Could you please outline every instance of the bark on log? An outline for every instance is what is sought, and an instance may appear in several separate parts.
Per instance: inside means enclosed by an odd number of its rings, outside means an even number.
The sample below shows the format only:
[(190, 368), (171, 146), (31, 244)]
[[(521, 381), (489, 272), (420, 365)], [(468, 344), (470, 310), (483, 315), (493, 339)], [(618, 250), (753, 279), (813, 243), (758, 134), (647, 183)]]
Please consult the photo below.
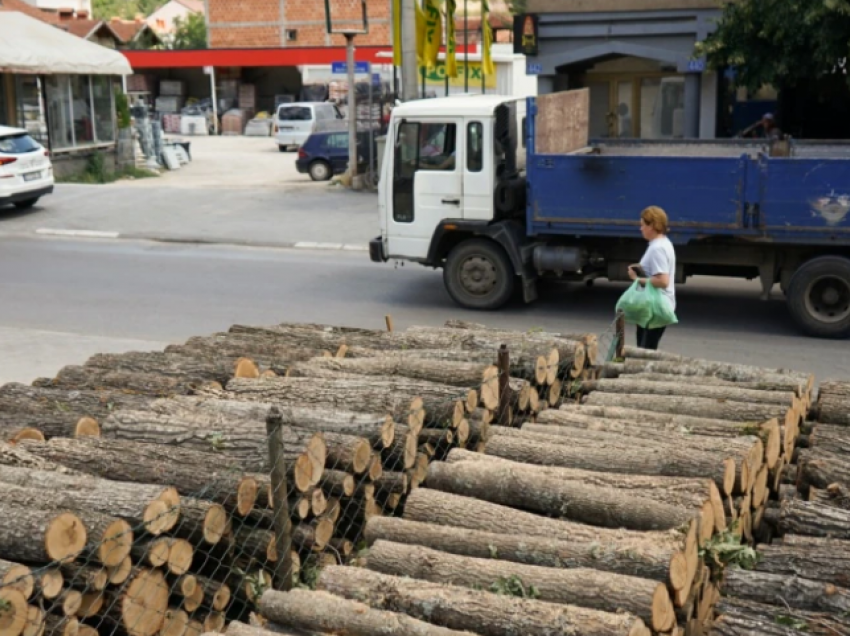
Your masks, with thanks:
[(787, 534), (801, 534), (816, 537), (821, 537), (850, 540), (850, 511), (814, 502), (795, 499), (793, 500), (784, 500), (781, 504), (780, 521), (779, 526), (781, 531)]
[(850, 632), (850, 621), (834, 614), (812, 612), (790, 609), (781, 605), (767, 604), (727, 597), (721, 599), (715, 608), (720, 616), (717, 625), (722, 625), (721, 632), (716, 630), (711, 633), (730, 634), (736, 636), (747, 634), (760, 634), (785, 636), (810, 634), (816, 636), (837, 636)]
[(113, 371), (121, 371), (147, 375), (160, 375), (195, 382), (213, 381), (224, 384), (235, 376), (237, 368), (237, 361), (211, 357), (154, 351), (152, 352), (128, 352), (116, 354), (97, 354), (85, 361), (85, 367)]
[(615, 488), (589, 486), (579, 481), (565, 481), (531, 470), (523, 470), (520, 464), (509, 466), (499, 463), (484, 462), (450, 464), (434, 463), (430, 466), (427, 481), (429, 487), (460, 495), (474, 497), (502, 505), (533, 510), (603, 527), (616, 528), (623, 527), (638, 530), (661, 530), (680, 526), (693, 518), (695, 512), (693, 508), (664, 504), (648, 499), (622, 494)]
[(349, 472), (358, 475), (363, 473), (369, 468), (372, 457), (372, 449), (369, 440), (361, 437), (336, 433), (323, 434), (327, 449), (325, 464), (327, 468)]
[(320, 484), (325, 493), (330, 496), (343, 497), (350, 497), (355, 493), (356, 483), (354, 477), (349, 473), (339, 470), (325, 470)]
[[(659, 446), (653, 449), (637, 448), (632, 450), (611, 452), (602, 444), (597, 449), (579, 448), (504, 437), (491, 437), (487, 444), (487, 453), (515, 461), (544, 465), (570, 467), (599, 472), (613, 472), (625, 474), (709, 478), (713, 479), (724, 494), (731, 494), (740, 475), (742, 461), (740, 456), (711, 452), (693, 452), (676, 443)], [(734, 465), (723, 463), (728, 459), (734, 460)]]
[(44, 636), (78, 636), (79, 632), (79, 620), (73, 616), (63, 616), (56, 614), (52, 614), (48, 613), (45, 617), (45, 627)]
[(798, 486), (803, 493), (810, 486), (823, 489), (835, 484), (845, 490), (850, 488), (850, 456), (825, 451), (818, 448), (799, 451), (799, 461)]
[(227, 535), (231, 532), (230, 520), (224, 507), (218, 504), (203, 500), (185, 497), (182, 502), (180, 524), (173, 530), (176, 535), (183, 538), (193, 545), (216, 545)]
[(707, 501), (711, 501), (716, 510), (722, 510), (723, 502), (718, 489), (712, 481), (707, 479), (629, 475), (614, 473), (603, 473), (570, 468), (542, 466), (522, 464), (494, 456), (453, 448), (446, 459), (447, 464), (495, 462), (505, 467), (543, 475), (565, 481), (578, 481), (594, 487), (613, 488), (619, 491), (631, 493), (643, 499), (649, 499), (661, 503), (693, 509), (699, 509)]
[(278, 592), (271, 590), (265, 592), (260, 601), (260, 608), (264, 616), (279, 624), (311, 631), (342, 633), (352, 636), (372, 636), (379, 633), (397, 636), (475, 636), (469, 632), (461, 632), (434, 625), (402, 614), (372, 609), (368, 605), (340, 598), (327, 593), (296, 589), (289, 592)]
[(684, 587), (679, 572), (671, 573), (671, 564), (675, 555), (681, 553), (684, 542), (666, 541), (661, 544), (651, 540), (614, 540), (604, 543), (592, 541), (571, 541), (524, 535), (510, 535), (430, 524), (392, 517), (379, 517), (368, 520), (364, 536), (369, 546), (380, 540), (404, 544), (421, 546), (452, 554), (483, 559), (495, 558), (516, 563), (553, 568), (592, 568), (602, 571), (632, 576), (672, 584), (671, 575), (680, 587)]
[(850, 495), (846, 489), (836, 484), (832, 484), (825, 489), (810, 488), (809, 495), (809, 501), (813, 501), (822, 504), (831, 506), (850, 511)]
[[(541, 414), (539, 418), (549, 417), (555, 414), (562, 414), (574, 422), (606, 420), (614, 420), (630, 422), (638, 426), (661, 425), (678, 425), (693, 430), (695, 434), (714, 436), (728, 436), (742, 427), (746, 429), (750, 424), (715, 418), (696, 417), (671, 413), (655, 412), (639, 408), (569, 403), (564, 403), (557, 411), (551, 410)], [(599, 425), (605, 425), (604, 421)]]
[(788, 408), (778, 405), (731, 401), (706, 398), (623, 394), (594, 392), (584, 398), (584, 404), (595, 405), (628, 407), (658, 412), (729, 420), (741, 422), (751, 422), (760, 423), (775, 418), (784, 418)]
[(270, 369), (283, 376), (290, 365), (296, 362), (306, 361), (324, 354), (333, 355), (336, 351), (305, 348), (286, 344), (279, 345), (253, 337), (241, 337), (235, 334), (218, 333), (211, 336), (193, 337), (181, 345), (169, 345), (164, 352), (190, 356), (237, 359), (241, 357), (249, 357), (264, 369)]
[(418, 438), (421, 427), (417, 429), (403, 425), (397, 425), (395, 438), (392, 444), (382, 452), (383, 464), (390, 470), (396, 471), (405, 470), (412, 468), (416, 461), (417, 451), (419, 443)]
[(810, 389), (813, 382), (813, 375), (781, 369), (770, 369), (756, 366), (719, 362), (690, 358), (684, 358), (677, 361), (626, 360), (621, 370), (626, 373), (659, 373), (689, 377), (712, 376), (735, 382), (758, 382), (766, 376), (772, 379), (778, 376), (797, 383)]
[(850, 432), (848, 432), (847, 427), (824, 424), (817, 424), (809, 437), (809, 446), (817, 450), (822, 450), (833, 453), (850, 455)]
[(695, 397), (775, 405), (791, 408), (795, 394), (788, 391), (777, 391), (757, 390), (727, 386), (704, 385), (697, 382), (651, 382), (627, 378), (583, 381), (578, 389), (585, 394), (595, 392), (636, 395), (655, 395), (681, 397)]
[(850, 589), (850, 541), (835, 540), (824, 546), (761, 545), (758, 549), (759, 556), (758, 571), (768, 573), (801, 578), (835, 585)]
[[(231, 621), (224, 633), (228, 636), (314, 636), (313, 634), (292, 628), (287, 628), (270, 622), (263, 618), (265, 627), (250, 625), (237, 621)], [(252, 613), (252, 620), (254, 615)]]
[(448, 582), (466, 587), (485, 589), (496, 581), (518, 577), (526, 588), (533, 585), (538, 591), (540, 600), (589, 608), (609, 612), (625, 611), (641, 618), (658, 631), (667, 631), (675, 625), (675, 612), (665, 585), (656, 581), (618, 574), (599, 571), (591, 568), (559, 569), (514, 563), (491, 558), (481, 559), (454, 555), (423, 547), (400, 544), (380, 540), (371, 546), (365, 564), (371, 570), (385, 574), (435, 582)]
[(847, 399), (850, 399), (850, 382), (844, 381), (823, 381), (819, 387), (819, 396), (826, 397), (839, 397)]
[(108, 574), (105, 568), (77, 563), (66, 563), (61, 565), (61, 570), (65, 584), (73, 588), (84, 591), (93, 591), (98, 592), (104, 590), (109, 582)]
[(46, 460), (23, 449), (20, 445), (0, 441), (0, 465), (7, 466), (16, 466), (25, 468), (58, 472), (67, 475), (74, 475), (78, 476), (84, 474), (79, 471), (75, 471), (54, 462)]
[(172, 529), (176, 524), (180, 514), (179, 496), (174, 489), (155, 485), (121, 482), (97, 478), (89, 475), (66, 475), (52, 471), (44, 471), (8, 466), (0, 466), (0, 483), (42, 490), (47, 500), (58, 506), (64, 506), (70, 509), (87, 508), (109, 515), (123, 518), (131, 522), (133, 526), (144, 526), (145, 531), (153, 535), (158, 535)]
[(56, 377), (49, 381), (44, 388), (59, 388), (69, 390), (119, 390), (130, 391), (139, 395), (154, 397), (166, 397), (174, 395), (187, 395), (192, 389), (198, 385), (197, 381), (176, 377), (172, 377), (155, 374), (143, 374), (120, 370), (111, 370), (81, 366), (66, 366), (58, 373)]
[[(159, 414), (148, 411), (124, 411), (111, 415), (102, 425), (103, 438), (144, 443), (164, 444), (203, 452), (219, 454), (227, 459), (240, 462), (246, 471), (265, 472), (268, 468), (267, 434), (264, 419), (221, 418), (202, 412), (191, 414), (185, 411), (179, 414)], [(311, 457), (316, 456), (315, 462), (320, 468), (324, 467), (323, 457), (324, 447), (320, 437), (311, 431), (283, 426), (284, 450), (288, 462), (293, 462), (308, 449)]]
[(245, 502), (239, 500), (240, 491), (243, 487), (243, 470), (240, 463), (217, 457), (212, 461), (209, 453), (156, 444), (148, 444), (90, 438), (74, 440), (56, 438), (45, 443), (21, 442), (22, 447), (36, 456), (108, 479), (176, 487), (181, 495), (196, 496), (200, 493), (211, 500), (238, 511), (244, 510)]
[(453, 629), (473, 631), (482, 636), (545, 636), (564, 634), (590, 636), (622, 636), (639, 633), (643, 621), (625, 613), (615, 614), (533, 600), (496, 595), (486, 592), (389, 576), (358, 568), (335, 566), (324, 569), (320, 575), (318, 589), (365, 603), (373, 608), (402, 613)]
[(761, 603), (786, 605), (796, 609), (842, 613), (850, 612), (850, 590), (830, 584), (794, 577), (730, 568), (725, 571), (723, 589), (725, 595)]
[(846, 426), (850, 425), (850, 399), (842, 397), (837, 397), (825, 396), (819, 399), (817, 407), (818, 421), (829, 424)]
[[(764, 376), (761, 380), (751, 382), (731, 381), (712, 376), (692, 376), (688, 378), (689, 383), (702, 386), (724, 387), (762, 391), (771, 391), (790, 392), (798, 397), (802, 397), (804, 388), (801, 382), (788, 379), (784, 376)], [(618, 377), (622, 380), (650, 382), (662, 382), (666, 383), (675, 382), (682, 379), (683, 376), (659, 373), (635, 373), (633, 374), (623, 374)]]

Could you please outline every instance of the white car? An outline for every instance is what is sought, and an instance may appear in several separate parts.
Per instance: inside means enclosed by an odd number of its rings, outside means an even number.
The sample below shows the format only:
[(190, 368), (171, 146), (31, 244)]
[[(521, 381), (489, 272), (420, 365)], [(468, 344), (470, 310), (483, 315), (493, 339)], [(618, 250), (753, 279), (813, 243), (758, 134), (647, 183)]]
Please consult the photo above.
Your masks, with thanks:
[(313, 132), (347, 131), (347, 124), (344, 120), (342, 115), (334, 104), (325, 102), (301, 102), (297, 103), (282, 104), (278, 107), (274, 124), (275, 139), (280, 151), (284, 152), (292, 147), (300, 147)]
[(53, 170), (48, 151), (31, 137), (25, 129), (0, 126), (0, 205), (14, 204), (18, 209), (26, 209), (35, 205), (40, 197), (52, 193), (54, 188)]

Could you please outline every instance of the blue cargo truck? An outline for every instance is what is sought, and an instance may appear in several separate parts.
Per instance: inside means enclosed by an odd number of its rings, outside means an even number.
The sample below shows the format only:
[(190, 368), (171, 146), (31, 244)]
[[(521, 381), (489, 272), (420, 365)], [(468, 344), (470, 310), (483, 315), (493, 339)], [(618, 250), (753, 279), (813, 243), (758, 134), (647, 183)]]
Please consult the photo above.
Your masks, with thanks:
[(520, 100), (497, 96), (467, 96), (409, 102), (394, 109), (379, 185), (380, 235), (369, 244), (372, 261), (411, 261), (442, 270), (447, 291), (464, 308), (491, 310), (504, 306), (518, 289), (527, 303), (537, 299), (537, 281), (550, 276), (569, 281), (628, 280), (627, 266), (639, 260), (646, 246), (639, 233), (639, 213), (652, 204), (667, 210), (678, 260), (677, 283), (699, 274), (760, 280), (765, 300), (778, 282), (786, 297), (789, 311), (802, 330), (811, 336), (839, 338), (850, 336), (850, 147), (839, 142), (771, 141), (586, 140), (587, 96), (576, 92)]

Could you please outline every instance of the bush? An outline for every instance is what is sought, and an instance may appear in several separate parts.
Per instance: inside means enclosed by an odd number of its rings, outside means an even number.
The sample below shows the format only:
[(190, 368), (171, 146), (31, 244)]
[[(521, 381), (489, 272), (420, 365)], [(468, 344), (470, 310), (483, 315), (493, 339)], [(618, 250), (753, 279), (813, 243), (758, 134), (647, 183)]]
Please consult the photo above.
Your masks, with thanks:
[(129, 166), (120, 171), (114, 172), (107, 169), (103, 153), (97, 151), (88, 158), (85, 170), (77, 175), (56, 179), (61, 183), (100, 184), (112, 183), (121, 179), (137, 179), (159, 177), (158, 173), (145, 169), (141, 169), (134, 166)]
[(115, 92), (115, 101), (118, 124), (118, 129), (125, 129), (130, 127), (131, 123), (131, 115), (128, 98), (121, 90), (117, 89)]

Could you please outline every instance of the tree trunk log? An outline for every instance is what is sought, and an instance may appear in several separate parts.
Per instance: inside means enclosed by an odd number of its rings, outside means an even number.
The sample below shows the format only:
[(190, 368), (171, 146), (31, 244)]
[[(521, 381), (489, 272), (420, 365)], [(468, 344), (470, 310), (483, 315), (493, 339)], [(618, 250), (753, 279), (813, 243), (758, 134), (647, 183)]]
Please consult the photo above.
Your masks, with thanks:
[(553, 512), (572, 520), (610, 528), (623, 527), (638, 530), (659, 530), (677, 527), (689, 521), (695, 514), (695, 509), (661, 503), (648, 499), (622, 494), (615, 488), (589, 486), (579, 481), (564, 481), (533, 470), (523, 470), (520, 464), (508, 468), (505, 464), (488, 462), (447, 464), (437, 462), (430, 465), (427, 481), (429, 487), (455, 494), (479, 498), (494, 503), (524, 509), (532, 509), (547, 515)]
[(56, 614), (52, 614), (48, 613), (45, 617), (45, 627), (44, 636), (78, 636), (79, 632), (79, 620), (73, 616), (63, 616)]
[(809, 495), (809, 501), (813, 501), (822, 504), (831, 506), (850, 511), (850, 495), (846, 489), (836, 484), (832, 484), (825, 489), (810, 488)]
[(726, 363), (690, 358), (684, 358), (680, 360), (665, 360), (661, 361), (641, 360), (626, 360), (621, 369), (626, 373), (658, 373), (691, 377), (706, 376), (712, 376), (735, 382), (760, 382), (766, 375), (772, 379), (777, 376), (798, 383), (804, 387), (809, 386), (813, 381), (813, 375), (781, 369), (771, 369), (748, 365)]
[[(789, 392), (799, 397), (803, 396), (804, 386), (800, 381), (788, 380), (786, 376), (764, 376), (762, 380), (749, 382), (731, 381), (712, 376), (690, 376), (689, 383), (700, 386), (725, 387), (769, 392), (774, 391)], [(667, 383), (674, 382), (683, 376), (661, 373), (636, 373), (632, 374), (623, 374), (618, 377), (622, 380), (648, 382), (660, 382)]]
[(844, 510), (815, 502), (796, 500), (784, 500), (781, 505), (780, 520), (780, 530), (785, 533), (850, 540), (850, 511)]
[(558, 410), (551, 410), (540, 414), (539, 418), (549, 417), (555, 414), (563, 414), (576, 422), (587, 421), (610, 420), (627, 421), (639, 426), (648, 426), (652, 424), (675, 425), (701, 432), (695, 434), (715, 436), (727, 436), (743, 427), (749, 426), (749, 424), (722, 419), (700, 417), (651, 411), (639, 408), (621, 407), (617, 406), (565, 403), (560, 406)]
[(806, 634), (817, 636), (838, 636), (849, 632), (850, 624), (847, 619), (834, 614), (810, 612), (790, 609), (781, 605), (760, 603), (734, 598), (721, 598), (716, 608), (720, 618), (715, 625), (723, 625), (719, 633), (716, 628), (712, 633), (739, 636), (746, 634), (765, 634), (769, 636), (802, 636)]
[(511, 535), (438, 525), (391, 517), (376, 517), (367, 522), (364, 536), (369, 546), (380, 540), (425, 547), (453, 554), (482, 559), (495, 558), (516, 563), (553, 568), (593, 568), (602, 571), (639, 577), (665, 583), (671, 580), (671, 561), (685, 542), (678, 546), (672, 539), (660, 544), (653, 540), (622, 540), (603, 543), (592, 541), (571, 541), (531, 536), (524, 534)]
[(757, 571), (787, 576), (796, 576), (801, 578), (835, 585), (850, 589), (850, 541), (833, 541), (826, 547), (814, 546), (762, 545), (758, 547), (759, 559)]
[(84, 366), (88, 368), (135, 373), (145, 375), (160, 375), (192, 382), (214, 381), (223, 385), (235, 376), (237, 364), (235, 360), (208, 357), (199, 355), (187, 355), (154, 351), (152, 352), (129, 352), (117, 354), (97, 354), (88, 359)]
[(48, 381), (43, 388), (59, 388), (69, 390), (118, 390), (131, 391), (139, 395), (154, 397), (166, 397), (174, 395), (187, 395), (199, 382), (177, 377), (172, 377), (156, 374), (143, 374), (120, 370), (115, 371), (93, 367), (79, 366), (65, 366), (53, 379)]
[(795, 609), (844, 613), (850, 612), (850, 590), (832, 585), (791, 576), (749, 571), (729, 567), (725, 572), (723, 584), (724, 595), (761, 603), (786, 605)]
[(225, 634), (228, 636), (314, 636), (314, 634), (291, 628), (288, 628), (266, 621), (266, 628), (246, 624), (239, 621), (231, 621), (228, 625)]
[(674, 626), (676, 620), (672, 602), (664, 584), (655, 581), (590, 569), (558, 569), (513, 563), (491, 558), (480, 559), (454, 555), (422, 547), (378, 541), (370, 549), (365, 563), (369, 569), (387, 574), (434, 582), (450, 581), (455, 585), (486, 590), (493, 582), (518, 577), (527, 590), (532, 585), (538, 590), (540, 600), (583, 607), (608, 612), (626, 611), (639, 617), (658, 631), (666, 631)]
[(43, 563), (77, 557), (86, 546), (87, 535), (83, 522), (78, 516), (69, 512), (58, 511), (43, 507), (34, 507), (33, 502), (23, 506), (11, 503), (4, 497), (0, 504), (0, 558), (9, 559), (18, 559), (29, 562)]
[(176, 524), (180, 514), (179, 496), (176, 490), (160, 486), (107, 480), (87, 475), (82, 476), (66, 475), (51, 471), (32, 470), (18, 467), (0, 466), (0, 483), (41, 490), (47, 501), (56, 502), (52, 505), (74, 509), (85, 508), (128, 520), (135, 526), (143, 526), (149, 534), (158, 535), (172, 529)]
[(846, 427), (824, 424), (817, 424), (809, 437), (809, 443), (812, 448), (838, 454), (844, 454), (850, 456), (850, 433)]
[(663, 382), (650, 382), (626, 378), (583, 381), (579, 390), (585, 393), (597, 392), (618, 394), (671, 396), (683, 398), (694, 397), (774, 405), (791, 408), (795, 395), (788, 391), (775, 391), (757, 390), (725, 386), (703, 385), (697, 382), (682, 383), (673, 381)]
[(88, 416), (101, 423), (113, 410), (125, 408), (141, 409), (151, 400), (146, 397), (128, 394), (118, 391), (71, 391), (62, 389), (40, 388), (13, 383), (0, 386), (0, 438), (6, 439), (10, 434), (25, 428), (37, 428), (48, 438), (55, 437), (74, 437), (79, 420)]
[(835, 425), (850, 426), (850, 398), (825, 396), (819, 399), (817, 408), (818, 416), (818, 421)]
[(322, 479), (321, 486), (326, 495), (338, 497), (352, 497), (356, 488), (356, 482), (354, 477), (349, 473), (339, 470), (325, 470)]
[(168, 608), (169, 590), (166, 579), (160, 571), (143, 568), (135, 568), (129, 579), (119, 590), (104, 595), (104, 612), (102, 616), (105, 624), (105, 628), (121, 626), (129, 636), (155, 636), (163, 626)]
[(174, 530), (174, 534), (185, 539), (193, 545), (216, 545), (227, 535), (231, 532), (230, 520), (224, 507), (218, 504), (198, 499), (184, 497), (181, 506), (181, 513), (180, 522)]
[[(713, 452), (694, 452), (675, 443), (660, 445), (653, 449), (639, 448), (628, 450), (624, 452), (611, 450), (600, 444), (597, 449), (579, 448), (504, 437), (491, 437), (487, 444), (487, 453), (513, 461), (555, 466), (569, 467), (598, 472), (613, 472), (625, 474), (702, 478), (707, 477), (712, 478), (724, 494), (731, 494), (740, 478), (742, 457)], [(734, 460), (734, 465), (723, 463), (728, 459)]]
[(323, 434), (327, 447), (327, 454), (325, 464), (327, 468), (349, 472), (358, 475), (363, 473), (369, 468), (372, 456), (372, 450), (371, 445), (367, 439), (338, 433)]
[(784, 418), (788, 408), (778, 405), (728, 401), (706, 398), (604, 393), (595, 392), (585, 397), (583, 403), (594, 405), (629, 407), (658, 412), (722, 419), (735, 421), (760, 423), (775, 418)]
[(45, 443), (21, 442), (23, 447), (36, 456), (111, 480), (174, 486), (182, 495), (195, 496), (201, 492), (208, 498), (238, 511), (244, 510), (245, 502), (238, 499), (244, 484), (242, 468), (240, 464), (221, 457), (213, 457), (208, 453), (156, 444), (148, 444), (91, 438), (75, 440), (56, 438)]
[(260, 608), (264, 616), (279, 624), (310, 631), (344, 633), (350, 636), (373, 636), (377, 634), (392, 634), (396, 636), (475, 636), (468, 632), (461, 632), (430, 624), (402, 614), (372, 609), (367, 605), (354, 601), (342, 599), (327, 593), (296, 589), (287, 593), (268, 591), (261, 597)]
[(816, 448), (809, 450), (804, 450), (799, 452), (799, 467), (798, 486), (804, 493), (809, 486), (823, 489), (835, 484), (845, 490), (850, 488), (850, 455), (838, 454)]
[(323, 570), (319, 578), (319, 589), (347, 598), (365, 603), (373, 608), (397, 612), (441, 624), (450, 629), (472, 631), (483, 636), (550, 636), (554, 634), (581, 634), (585, 636), (621, 636), (640, 633), (641, 620), (624, 613), (615, 614), (506, 596), (499, 596), (486, 592), (389, 576), (358, 568), (334, 566)]
[(850, 382), (844, 381), (826, 381), (819, 384), (819, 396), (824, 397), (838, 397), (846, 399), (850, 399)]
[(0, 559), (0, 589), (16, 589), (22, 593), (26, 599), (30, 599), (35, 591), (35, 580), (31, 570), (28, 566), (14, 562)]
[(418, 438), (421, 428), (416, 429), (403, 425), (397, 425), (395, 438), (391, 446), (382, 452), (383, 465), (388, 469), (392, 471), (398, 471), (410, 469), (414, 466), (416, 459), (419, 443)]

